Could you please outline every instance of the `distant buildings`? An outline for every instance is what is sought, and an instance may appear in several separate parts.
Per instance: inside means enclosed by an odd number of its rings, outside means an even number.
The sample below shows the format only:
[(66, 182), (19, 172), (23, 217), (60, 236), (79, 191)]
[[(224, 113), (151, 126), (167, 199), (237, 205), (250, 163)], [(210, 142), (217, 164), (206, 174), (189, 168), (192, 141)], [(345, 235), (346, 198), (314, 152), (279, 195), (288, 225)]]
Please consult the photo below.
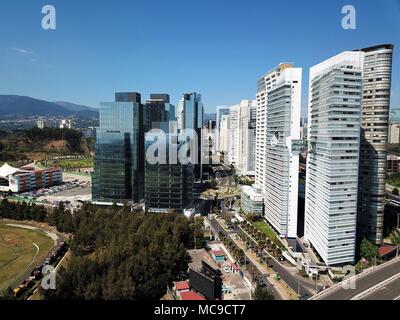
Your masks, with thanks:
[(228, 163), (233, 165), (239, 174), (244, 175), (254, 175), (255, 165), (255, 155), (256, 113), (256, 104), (255, 100), (242, 100), (239, 104), (231, 106), (230, 108), (228, 124), (229, 128), (228, 143)]
[(220, 122), (219, 131), (217, 128), (217, 131), (216, 136), (219, 137), (219, 147), (218, 149), (220, 153), (224, 155), (224, 159), (222, 159), (223, 162), (227, 161), (228, 154), (229, 148), (229, 115), (223, 115)]
[[(223, 116), (226, 122), (228, 118), (225, 116), (228, 116), (230, 111), (230, 110), (229, 106), (217, 106), (216, 119), (216, 150), (219, 152), (224, 151), (221, 145), (220, 144), (221, 135), (223, 135), (223, 133), (221, 131), (221, 121), (223, 120)], [(224, 122), (225, 124), (227, 123), (225, 122)], [(226, 145), (225, 145), (226, 147), (228, 146)]]
[(71, 119), (62, 119), (59, 126), (60, 129), (73, 129), (74, 127), (73, 120)]
[(53, 122), (50, 120), (48, 120), (44, 118), (41, 118), (37, 120), (36, 124), (37, 128), (41, 129), (48, 128), (52, 128), (53, 126)]
[(400, 125), (399, 123), (391, 122), (389, 126), (388, 141), (389, 144), (399, 144), (400, 142)]
[(359, 175), (358, 171), (360, 146), (360, 122), (362, 94), (362, 79), (363, 57), (362, 53), (346, 51), (315, 66), (310, 69), (309, 103), (308, 117), (309, 121), (308, 137), (310, 146), (307, 161), (306, 182), (305, 217), (305, 240), (309, 242), (327, 265), (332, 265), (346, 263), (353, 263), (355, 258), (357, 200)]

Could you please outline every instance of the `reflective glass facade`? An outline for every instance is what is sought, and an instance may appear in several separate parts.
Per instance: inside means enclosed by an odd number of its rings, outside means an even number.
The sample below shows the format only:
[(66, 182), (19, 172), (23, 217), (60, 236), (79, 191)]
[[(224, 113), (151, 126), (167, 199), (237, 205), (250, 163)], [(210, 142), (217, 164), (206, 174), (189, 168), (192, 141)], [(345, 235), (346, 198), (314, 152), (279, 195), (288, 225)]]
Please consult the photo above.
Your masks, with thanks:
[(133, 97), (131, 92), (124, 95), (122, 94), (116, 94), (116, 100), (136, 100), (133, 102), (117, 102), (101, 103), (100, 108), (100, 126), (97, 130), (96, 139), (96, 152), (94, 160), (93, 189), (93, 201), (116, 202), (139, 202), (143, 197), (144, 176), (143, 171), (144, 163), (143, 159), (144, 155), (143, 131), (141, 126), (143, 122), (142, 115), (142, 105), (136, 99), (140, 99), (140, 95), (134, 95)]

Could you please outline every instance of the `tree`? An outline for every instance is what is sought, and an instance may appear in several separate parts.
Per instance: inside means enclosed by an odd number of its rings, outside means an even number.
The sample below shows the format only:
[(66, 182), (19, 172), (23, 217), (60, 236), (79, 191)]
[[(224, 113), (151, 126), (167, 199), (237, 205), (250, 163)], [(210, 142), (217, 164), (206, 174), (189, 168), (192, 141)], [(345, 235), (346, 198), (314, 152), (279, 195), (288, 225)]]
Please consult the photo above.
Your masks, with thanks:
[(260, 286), (258, 283), (256, 287), (252, 292), (252, 299), (255, 300), (273, 300), (275, 299), (274, 295), (270, 292), (268, 288)]
[(390, 234), (391, 243), (392, 242), (396, 247), (396, 256), (400, 255), (399, 254), (400, 242), (400, 233), (397, 229)]
[(378, 256), (378, 247), (371, 242), (364, 238), (361, 243), (360, 249), (361, 253), (361, 257), (369, 261), (369, 262), (376, 261), (376, 260)]

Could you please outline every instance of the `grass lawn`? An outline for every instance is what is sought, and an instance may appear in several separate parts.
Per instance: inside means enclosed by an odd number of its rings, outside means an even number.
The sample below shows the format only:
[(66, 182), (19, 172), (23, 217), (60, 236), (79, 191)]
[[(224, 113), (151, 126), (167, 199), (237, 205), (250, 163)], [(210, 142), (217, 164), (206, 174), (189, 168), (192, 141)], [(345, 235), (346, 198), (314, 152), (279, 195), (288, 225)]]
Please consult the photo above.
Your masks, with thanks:
[[(4, 223), (0, 222), (0, 290), (16, 285), (18, 281), (22, 281), (21, 277), (24, 277), (26, 273), (44, 259), (53, 246), (53, 240), (40, 231), (24, 229), (5, 225)], [(37, 248), (32, 244), (34, 243), (39, 247), (39, 251), (37, 254)]]
[(253, 225), (259, 230), (265, 234), (271, 241), (280, 246), (281, 246), (281, 242), (274, 230), (264, 221), (255, 221), (257, 222), (253, 222)]
[(89, 168), (93, 167), (93, 159), (91, 158), (87, 158), (83, 159), (75, 159), (77, 160), (71, 159), (64, 159), (59, 161), (59, 165), (63, 168)]

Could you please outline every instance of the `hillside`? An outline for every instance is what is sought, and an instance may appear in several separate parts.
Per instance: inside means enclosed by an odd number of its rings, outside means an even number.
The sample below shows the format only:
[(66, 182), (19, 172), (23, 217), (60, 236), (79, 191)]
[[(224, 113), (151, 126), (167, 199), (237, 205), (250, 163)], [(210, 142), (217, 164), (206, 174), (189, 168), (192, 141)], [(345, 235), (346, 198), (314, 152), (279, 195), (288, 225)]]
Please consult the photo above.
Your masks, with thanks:
[(26, 118), (34, 116), (53, 117), (66, 117), (75, 116), (79, 118), (87, 118), (98, 117), (98, 112), (96, 109), (67, 102), (58, 102), (56, 103), (24, 96), (12, 95), (0, 95), (0, 118)]
[(84, 139), (79, 131), (68, 129), (58, 129), (46, 128), (42, 129), (35, 128), (27, 130), (20, 130), (12, 133), (6, 132), (0, 132), (0, 162), (16, 162), (30, 159), (31, 160), (37, 160), (47, 156), (66, 155), (74, 154), (89, 155), (90, 153), (86, 139)]

